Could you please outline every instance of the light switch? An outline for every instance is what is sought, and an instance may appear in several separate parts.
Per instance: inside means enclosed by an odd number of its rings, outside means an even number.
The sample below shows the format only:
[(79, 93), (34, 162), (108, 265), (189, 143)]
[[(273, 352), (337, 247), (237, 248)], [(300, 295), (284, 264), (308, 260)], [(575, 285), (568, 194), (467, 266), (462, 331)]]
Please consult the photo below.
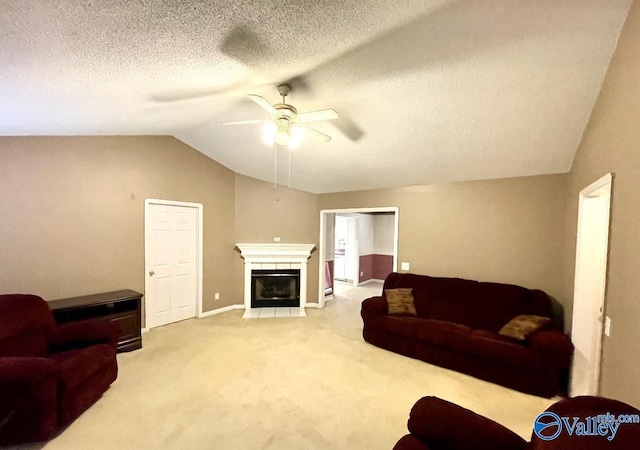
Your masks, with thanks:
[(609, 316), (606, 316), (605, 319), (605, 327), (604, 331), (606, 336), (610, 336), (611, 328), (611, 320)]
[(401, 270), (406, 270), (406, 271), (410, 270), (410, 263), (408, 262), (402, 262), (401, 265)]

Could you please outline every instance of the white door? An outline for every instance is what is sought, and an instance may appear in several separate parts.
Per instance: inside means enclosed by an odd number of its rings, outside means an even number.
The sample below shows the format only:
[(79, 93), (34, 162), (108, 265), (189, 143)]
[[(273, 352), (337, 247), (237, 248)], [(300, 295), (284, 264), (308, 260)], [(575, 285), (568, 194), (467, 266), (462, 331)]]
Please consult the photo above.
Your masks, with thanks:
[(334, 263), (334, 277), (336, 280), (353, 282), (357, 283), (358, 279), (357, 274), (359, 264), (358, 257), (357, 227), (358, 225), (357, 218), (352, 216), (342, 216), (336, 215), (335, 220), (335, 240)]
[(575, 348), (571, 371), (570, 396), (589, 395), (598, 395), (599, 389), (601, 349), (603, 334), (604, 310), (610, 209), (611, 183), (611, 175), (609, 174), (581, 191), (579, 199), (579, 206), (573, 312), (572, 321), (572, 338)]
[(358, 286), (359, 282), (359, 258), (358, 225), (358, 219), (355, 217), (347, 217), (347, 224), (348, 234), (347, 245), (345, 255), (345, 271), (347, 280), (352, 281), (354, 286)]
[(147, 327), (151, 328), (190, 318), (195, 317), (198, 298), (198, 208), (194, 207), (155, 203), (147, 204), (145, 222), (146, 233), (145, 249), (146, 283), (145, 298)]
[(335, 215), (335, 231), (334, 262), (334, 279), (342, 281), (346, 281), (347, 277), (346, 264), (345, 265), (348, 236), (348, 226), (346, 217)]

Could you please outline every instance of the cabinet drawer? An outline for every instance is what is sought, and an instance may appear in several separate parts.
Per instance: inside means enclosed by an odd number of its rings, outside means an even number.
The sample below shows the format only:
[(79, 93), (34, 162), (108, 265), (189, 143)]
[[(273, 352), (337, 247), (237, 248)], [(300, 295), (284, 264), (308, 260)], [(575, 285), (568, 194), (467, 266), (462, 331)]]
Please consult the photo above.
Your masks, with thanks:
[(109, 317), (109, 320), (118, 324), (121, 328), (121, 339), (128, 339), (132, 337), (139, 336), (141, 330), (140, 321), (137, 314), (133, 313), (134, 314), (129, 314), (114, 316)]

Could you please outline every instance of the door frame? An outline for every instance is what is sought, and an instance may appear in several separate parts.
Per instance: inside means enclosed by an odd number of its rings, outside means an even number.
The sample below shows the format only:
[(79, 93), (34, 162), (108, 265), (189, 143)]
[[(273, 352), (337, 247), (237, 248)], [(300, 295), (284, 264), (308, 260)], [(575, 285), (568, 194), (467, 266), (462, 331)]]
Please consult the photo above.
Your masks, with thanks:
[[(596, 341), (596, 350), (597, 360), (595, 366), (595, 377), (596, 383), (595, 392), (578, 394), (582, 395), (599, 395), (601, 383), (602, 346), (604, 337), (604, 322), (606, 315), (605, 307), (608, 264), (608, 257), (611, 211), (611, 198), (613, 175), (608, 173), (579, 192), (579, 202), (576, 247), (576, 258), (574, 280), (573, 312), (576, 307), (576, 301), (579, 297), (578, 275), (584, 270), (581, 266), (582, 258), (581, 252), (585, 250), (581, 245), (586, 227), (584, 213), (585, 203), (591, 199), (605, 197), (602, 212), (603, 228), (598, 239), (603, 251), (599, 263), (598, 298), (600, 327), (598, 331), (600, 335)], [(571, 392), (574, 371), (572, 366), (570, 388)], [(572, 336), (573, 334), (573, 319), (572, 321)]]
[[(398, 248), (399, 226), (399, 207), (371, 207), (369, 208), (354, 208), (332, 209), (322, 209), (320, 212), (320, 226), (319, 249), (319, 265), (318, 302), (317, 307), (324, 308), (325, 304), (324, 282), (326, 247), (326, 228), (325, 226), (327, 214), (342, 214), (344, 215), (358, 213), (394, 212), (394, 239), (393, 262), (393, 271), (397, 273), (398, 261)], [(317, 305), (307, 303), (307, 307)]]
[[(196, 274), (196, 317), (199, 318), (203, 317), (203, 306), (202, 302), (203, 298), (203, 205), (199, 203), (147, 198), (144, 203), (144, 246), (145, 268), (144, 272), (145, 286), (145, 295), (149, 290), (149, 282), (150, 278), (148, 275), (151, 269), (148, 265), (150, 260), (149, 253), (150, 234), (152, 229), (148, 220), (151, 205), (158, 205), (173, 206), (195, 208), (196, 212), (196, 266), (195, 270)], [(147, 324), (147, 318), (149, 314), (149, 304), (146, 294), (144, 303), (145, 307), (145, 321), (144, 330), (149, 331)]]

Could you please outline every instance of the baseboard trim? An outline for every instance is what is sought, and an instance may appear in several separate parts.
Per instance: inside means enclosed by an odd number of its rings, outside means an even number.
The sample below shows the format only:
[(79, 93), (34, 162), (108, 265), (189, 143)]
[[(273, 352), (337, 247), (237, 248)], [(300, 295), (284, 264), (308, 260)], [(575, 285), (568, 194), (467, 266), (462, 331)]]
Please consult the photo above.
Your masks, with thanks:
[(314, 308), (320, 308), (320, 307), (319, 303), (307, 303), (306, 302), (305, 307)]
[(233, 310), (243, 309), (244, 311), (245, 307), (244, 304), (233, 304), (235, 305), (231, 305), (211, 310), (204, 312), (200, 315), (200, 318), (203, 318), (222, 313)]
[(370, 279), (363, 281), (358, 284), (358, 286), (360, 286), (373, 282), (384, 282), (384, 280), (382, 280), (373, 278), (371, 279)]

